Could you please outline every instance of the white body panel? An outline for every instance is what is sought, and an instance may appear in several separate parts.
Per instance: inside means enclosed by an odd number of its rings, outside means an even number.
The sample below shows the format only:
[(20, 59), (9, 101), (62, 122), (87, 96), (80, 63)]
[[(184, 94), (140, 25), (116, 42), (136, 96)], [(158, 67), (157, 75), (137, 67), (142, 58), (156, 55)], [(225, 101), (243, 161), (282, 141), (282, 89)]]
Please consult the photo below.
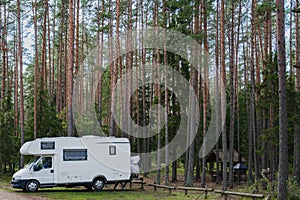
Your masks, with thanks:
[[(12, 178), (25, 180), (34, 179), (45, 185), (54, 185), (78, 183), (91, 183), (93, 179), (99, 176), (105, 177), (107, 182), (125, 181), (130, 180), (131, 173), (130, 160), (130, 144), (127, 138), (104, 137), (94, 136), (85, 136), (80, 138), (72, 137), (67, 137), (45, 138), (37, 139), (33, 141), (27, 142), (20, 149), (21, 154), (26, 155), (32, 155), (52, 158), (52, 166), (49, 168), (43, 168), (38, 171), (33, 169), (36, 167), (38, 161), (30, 167), (20, 170)], [(75, 154), (80, 157), (82, 153), (82, 160), (67, 160)], [(75, 151), (83, 151), (79, 153)]]

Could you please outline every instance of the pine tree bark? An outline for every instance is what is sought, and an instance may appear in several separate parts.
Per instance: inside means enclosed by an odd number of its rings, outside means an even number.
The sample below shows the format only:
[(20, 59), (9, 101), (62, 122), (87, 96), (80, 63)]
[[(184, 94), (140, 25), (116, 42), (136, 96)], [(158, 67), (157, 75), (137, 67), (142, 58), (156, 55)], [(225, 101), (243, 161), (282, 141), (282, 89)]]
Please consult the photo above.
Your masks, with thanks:
[(204, 36), (203, 40), (204, 44), (204, 64), (203, 69), (204, 67), (204, 77), (203, 98), (203, 149), (202, 168), (202, 172), (201, 187), (205, 188), (206, 186), (206, 165), (207, 165), (206, 160), (206, 156), (205, 154), (209, 152), (205, 152), (206, 150), (206, 135), (208, 122), (207, 124), (208, 110), (209, 101), (208, 103), (209, 94), (209, 84), (208, 75), (209, 77), (208, 70), (208, 55), (209, 51), (208, 42), (208, 35), (207, 30), (208, 32), (207, 15), (207, 1), (203, 0), (202, 4), (203, 20)]
[(234, 6), (235, 8), (234, 1), (232, 1), (231, 12), (231, 20), (230, 41), (230, 129), (229, 150), (229, 180), (228, 180), (230, 188), (233, 188), (233, 166), (234, 146), (234, 141), (235, 121), (235, 113), (236, 115), (235, 108), (235, 94), (234, 79), (235, 67), (234, 52), (235, 48), (234, 43), (234, 30), (235, 24), (234, 26), (235, 21), (234, 17), (235, 13)]
[(68, 121), (67, 132), (68, 136), (74, 136), (73, 112), (72, 109), (72, 102), (73, 82), (73, 74), (74, 54), (74, 29), (73, 22), (74, 16), (73, 18), (74, 8), (74, 4), (73, 0), (69, 0), (69, 15), (68, 36), (68, 47), (67, 56), (66, 77), (66, 81), (67, 95), (66, 93), (67, 100), (66, 98), (67, 104), (67, 123)]
[(3, 30), (1, 38), (2, 38), (2, 84), (1, 95), (2, 101), (0, 107), (1, 108), (3, 109), (3, 107), (6, 95), (6, 88), (7, 70), (8, 67), (7, 62), (8, 64), (7, 58), (8, 60), (7, 53), (8, 50), (7, 45), (7, 6), (5, 1), (3, 4), (4, 9), (3, 16), (4, 14), (3, 25)]
[[(42, 71), (41, 82), (43, 90), (46, 91), (47, 87), (47, 74), (46, 57), (46, 45), (47, 39), (46, 41), (47, 29), (47, 22), (48, 4), (48, 0), (44, 0), (44, 11), (43, 26), (42, 43), (42, 53), (41, 57), (42, 67)], [(43, 98), (45, 98), (44, 96)]]
[(76, 77), (79, 69), (79, 19), (80, 15), (79, 17), (80, 11), (80, 0), (77, 0), (76, 5), (77, 10), (76, 11), (76, 20), (75, 27), (76, 33), (75, 42), (76, 40), (75, 45), (75, 75)]
[(14, 76), (14, 133), (15, 131), (14, 136), (17, 137), (19, 136), (19, 96), (18, 92), (19, 88), (19, 64), (18, 49), (17, 44), (18, 46), (18, 41), (15, 40), (19, 37), (16, 35), (19, 33), (15, 33), (17, 34), (14, 36), (14, 55), (15, 59)]
[[(104, 25), (104, 19), (103, 15), (101, 18), (101, 12), (104, 12), (104, 0), (102, 0), (102, 5), (100, 10), (100, 0), (98, 0), (97, 6), (98, 12), (97, 14), (98, 18), (98, 22), (97, 39), (98, 57), (96, 58), (100, 59), (98, 61), (98, 67), (102, 67), (103, 61), (103, 45), (104, 33), (100, 31), (103, 27)], [(98, 90), (98, 110), (99, 114), (98, 121), (101, 128), (102, 125), (102, 94), (103, 90), (102, 83), (102, 76), (99, 77)]]
[[(169, 105), (168, 90), (168, 86), (167, 88), (168, 83), (167, 70), (167, 56), (168, 58), (166, 46), (167, 44), (164, 43), (164, 47), (163, 51), (164, 57), (164, 90), (164, 106), (165, 110), (164, 114), (165, 126), (165, 148), (166, 146), (165, 153), (165, 165), (166, 163), (165, 172), (165, 185), (169, 185), (169, 152), (168, 145), (169, 141), (169, 137), (168, 114)], [(163, 16), (164, 26), (163, 24), (164, 29), (166, 29), (167, 23), (167, 15), (166, 2), (167, 1), (163, 0)]]
[(59, 39), (58, 58), (58, 67), (57, 72), (58, 70), (56, 89), (56, 112), (59, 113), (62, 111), (63, 102), (62, 99), (63, 99), (62, 94), (63, 81), (62, 77), (63, 63), (63, 51), (64, 47), (63, 40), (64, 24), (65, 12), (65, 5), (66, 4), (62, 3), (61, 8), (61, 15), (59, 31)]
[[(195, 11), (194, 18), (194, 34), (197, 39), (195, 40), (198, 42), (200, 42), (198, 37), (199, 35), (199, 27), (201, 27), (200, 22), (200, 0), (195, 0), (194, 4), (194, 13)], [(197, 156), (195, 159), (195, 165), (196, 171), (195, 176), (195, 180), (200, 180), (201, 167), (200, 166), (201, 159)], [(200, 135), (200, 131), (198, 131), (197, 135), (196, 133), (195, 144), (196, 152), (199, 152), (201, 144), (200, 139), (201, 141)], [(197, 96), (201, 97), (200, 96), (201, 85), (200, 87), (198, 86)], [(198, 77), (201, 76), (200, 72), (199, 74), (198, 72)], [(196, 49), (195, 52), (200, 54), (200, 52), (196, 52)], [(197, 70), (199, 70), (198, 68)]]
[[(3, 54), (3, 38), (0, 38), (0, 54), (4, 55)], [(0, 5), (0, 27), (2, 27), (2, 8)], [(2, 107), (2, 101), (3, 97), (2, 95), (2, 91), (1, 89), (0, 96), (0, 111)], [(4, 59), (0, 60), (1, 66), (4, 66), (3, 65), (3, 60)], [(2, 28), (0, 28), (0, 34), (3, 35)], [(2, 76), (1, 83), (3, 86), (3, 76)], [(0, 170), (2, 169), (1, 160), (0, 162)], [(2, 0), (0, 0), (1, 4), (2, 6)], [(3, 67), (2, 67), (2, 71), (3, 69)], [(1, 74), (2, 75), (2, 72)]]
[[(20, 0), (17, 0), (17, 12), (18, 30), (18, 59), (19, 63), (20, 85), (20, 136), (21, 140), (20, 144), (21, 146), (23, 145), (25, 141), (24, 124), (24, 95), (23, 76), (23, 61), (22, 42), (21, 21), (20, 12), (21, 14), (20, 8), (20, 4), (21, 4)], [(21, 154), (20, 159), (20, 168), (23, 168), (24, 166), (24, 155)]]
[[(219, 38), (220, 40), (219, 31), (219, 7), (219, 0), (217, 0), (216, 17), (216, 27), (215, 52), (216, 72), (216, 77), (215, 84), (216, 86), (215, 95), (218, 100), (216, 102), (217, 108), (219, 108), (219, 105), (220, 103), (218, 98), (220, 89), (220, 68), (219, 63), (220, 59), (219, 55)], [(220, 167), (219, 154), (219, 138), (216, 144), (216, 183), (219, 183), (220, 181), (220, 170), (219, 165)], [(221, 130), (219, 128), (219, 123), (221, 123), (221, 115), (220, 110), (221, 109), (216, 109), (216, 125), (215, 123), (216, 131), (216, 135), (220, 135), (219, 134)]]
[(258, 20), (257, 14), (256, 9), (257, 11), (257, 4), (256, 0), (253, 0), (252, 11), (252, 37), (253, 45), (252, 49), (254, 52), (254, 69), (250, 69), (255, 71), (254, 72), (254, 78), (252, 88), (252, 93), (254, 93), (254, 97), (253, 104), (254, 107), (253, 112), (251, 115), (253, 119), (252, 125), (253, 127), (252, 132), (253, 130), (253, 159), (255, 178), (255, 182), (259, 177), (259, 172), (258, 170), (259, 162), (257, 150), (259, 148), (258, 141), (258, 135), (260, 131), (261, 120), (259, 118), (259, 110), (256, 109), (256, 102), (260, 101), (259, 100), (259, 96), (258, 91), (255, 86), (260, 84), (260, 68), (259, 51), (257, 39), (258, 36), (260, 31)]
[[(294, 125), (294, 142), (293, 161), (293, 177), (295, 177), (298, 185), (300, 186), (300, 167), (299, 169), (300, 163), (300, 126), (299, 121), (300, 117), (299, 108), (297, 108), (296, 119)], [(296, 65), (299, 66), (300, 64), (300, 52), (299, 23), (299, 15), (297, 12), (295, 17), (296, 43)], [(299, 95), (300, 89), (300, 69), (296, 68), (296, 91), (297, 95)], [(299, 6), (299, 2), (300, 1), (296, 0), (296, 8), (300, 7)], [(299, 105), (299, 101), (297, 99), (297, 106)]]
[(279, 166), (278, 189), (278, 199), (283, 200), (287, 199), (287, 192), (288, 170), (288, 143), (287, 122), (287, 112), (286, 97), (287, 99), (286, 90), (287, 92), (286, 83), (286, 61), (285, 38), (285, 23), (284, 18), (285, 20), (284, 7), (284, 0), (276, 0), (277, 15), (276, 16), (276, 25), (278, 56), (277, 54), (278, 60), (279, 84)]
[[(220, 44), (220, 50), (221, 56), (220, 54), (221, 70), (221, 80), (226, 89), (226, 74), (225, 55), (225, 1), (223, 0), (221, 0), (221, 6), (220, 25), (220, 31), (221, 35)], [(226, 128), (226, 124), (225, 122), (222, 128), (222, 147), (224, 156), (223, 163), (223, 175), (222, 188), (223, 190), (227, 190), (227, 184), (228, 186), (227, 179), (227, 141)], [(221, 87), (221, 97), (224, 97), (225, 95), (224, 93), (226, 92)], [(226, 101), (225, 99), (221, 98), (221, 105), (224, 105), (224, 103), (222, 102)], [(223, 118), (222, 121), (224, 120), (225, 121)], [(223, 117), (223, 112), (222, 115)]]
[(37, 114), (38, 94), (39, 76), (39, 66), (38, 42), (37, 22), (37, 0), (35, 0), (33, 4), (33, 12), (34, 24), (35, 42), (35, 53), (34, 72), (34, 134), (34, 139), (38, 138), (37, 137)]

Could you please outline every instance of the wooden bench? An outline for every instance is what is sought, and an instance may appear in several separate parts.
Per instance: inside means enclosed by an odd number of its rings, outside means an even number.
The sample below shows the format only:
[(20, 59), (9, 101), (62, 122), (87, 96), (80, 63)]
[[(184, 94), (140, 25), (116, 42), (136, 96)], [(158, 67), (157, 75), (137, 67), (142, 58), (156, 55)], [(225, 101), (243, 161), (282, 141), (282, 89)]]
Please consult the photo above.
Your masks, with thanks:
[(172, 186), (163, 185), (153, 184), (147, 184), (147, 186), (153, 186), (154, 187), (154, 191), (158, 190), (157, 189), (157, 188), (161, 188), (168, 189), (170, 194), (171, 192), (171, 190), (175, 190), (176, 188)]
[(119, 181), (115, 183), (114, 190), (116, 190), (116, 189), (119, 184), (121, 185), (121, 189), (123, 190), (126, 186), (127, 183), (129, 182), (130, 186), (130, 188), (132, 188), (132, 184), (139, 184), (141, 185), (141, 189), (144, 189), (144, 184), (145, 184), (147, 183), (143, 181), (143, 178), (134, 178), (136, 179), (132, 179), (131, 181)]
[(130, 188), (132, 188), (132, 184), (140, 184), (141, 185), (141, 189), (144, 189), (144, 184), (145, 184), (147, 183), (142, 180), (144, 179), (133, 179), (130, 183)]
[(188, 193), (188, 190), (199, 191), (204, 191), (205, 193), (205, 198), (207, 198), (207, 194), (208, 192), (212, 192), (215, 191), (211, 188), (204, 188), (190, 187), (183, 187), (179, 186), (175, 189), (181, 190), (185, 190), (185, 195), (189, 194)]
[(227, 199), (227, 196), (232, 195), (246, 197), (252, 197), (253, 199), (260, 198), (264, 198), (264, 195), (263, 194), (259, 194), (243, 193), (239, 192), (227, 191), (219, 190), (215, 190), (215, 193), (219, 193), (223, 195), (225, 195), (225, 200)]
[(122, 191), (125, 187), (127, 183), (126, 181), (119, 181), (117, 182), (116, 182), (114, 186), (114, 190), (116, 190), (118, 185), (120, 184), (121, 185), (121, 189)]

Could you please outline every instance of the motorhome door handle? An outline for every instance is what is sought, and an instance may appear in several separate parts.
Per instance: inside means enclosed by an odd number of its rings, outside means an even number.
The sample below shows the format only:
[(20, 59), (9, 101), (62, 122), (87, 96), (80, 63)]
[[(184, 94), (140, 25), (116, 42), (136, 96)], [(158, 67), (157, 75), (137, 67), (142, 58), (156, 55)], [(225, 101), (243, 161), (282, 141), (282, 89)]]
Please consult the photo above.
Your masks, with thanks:
[(54, 170), (50, 170), (50, 173), (54, 173)]

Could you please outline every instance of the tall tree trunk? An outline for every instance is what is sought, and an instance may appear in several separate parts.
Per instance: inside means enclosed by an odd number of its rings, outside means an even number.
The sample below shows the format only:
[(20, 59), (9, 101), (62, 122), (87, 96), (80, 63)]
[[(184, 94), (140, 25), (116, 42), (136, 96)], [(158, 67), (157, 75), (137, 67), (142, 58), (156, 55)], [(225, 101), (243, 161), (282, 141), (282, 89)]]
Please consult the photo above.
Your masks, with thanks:
[[(235, 62), (234, 80), (235, 94), (235, 108), (237, 124), (237, 148), (239, 155), (238, 162), (241, 163), (242, 161), (240, 145), (240, 125), (239, 106), (239, 88), (238, 81), (239, 75), (238, 77), (239, 67), (239, 53), (240, 35), (241, 20), (242, 12), (242, 0), (239, 0), (238, 22), (237, 26), (238, 26), (236, 41), (236, 46), (235, 53), (236, 51)], [(240, 175), (239, 173), (239, 179), (237, 180), (240, 180)]]
[(66, 98), (67, 96), (67, 117), (68, 125), (67, 130), (68, 136), (74, 136), (73, 112), (72, 109), (72, 102), (73, 82), (73, 73), (74, 53), (74, 29), (73, 22), (74, 16), (73, 18), (74, 8), (74, 4), (73, 0), (69, 0), (69, 12), (68, 39), (68, 48), (67, 55), (66, 78), (67, 90), (66, 88), (67, 93)]
[(235, 89), (234, 85), (235, 85), (234, 75), (235, 71), (234, 48), (234, 27), (235, 27), (234, 23), (235, 17), (234, 19), (235, 11), (234, 6), (234, 1), (232, 1), (231, 12), (231, 19), (230, 48), (230, 129), (229, 150), (229, 184), (230, 188), (233, 188), (233, 167), (234, 147), (234, 142), (235, 122)]
[[(141, 60), (142, 66), (142, 104), (143, 122), (143, 126), (145, 127), (147, 123), (146, 118), (146, 97), (145, 74), (146, 53), (146, 49), (144, 47), (143, 41), (142, 43), (142, 62)], [(141, 28), (143, 34), (144, 32), (144, 9), (143, 0), (140, 0), (141, 18)], [(147, 156), (144, 156), (143, 158), (143, 162), (144, 176), (147, 177), (149, 170), (148, 166), (149, 160)], [(144, 137), (143, 140), (143, 153), (147, 153), (147, 141), (149, 141), (148, 138)], [(142, 35), (142, 41), (144, 40), (144, 35)], [(145, 135), (148, 133), (144, 133)]]
[(76, 5), (77, 10), (76, 11), (76, 25), (75, 23), (76, 34), (75, 41), (76, 39), (75, 55), (75, 76), (77, 75), (79, 68), (79, 19), (80, 15), (79, 17), (80, 5), (80, 0), (77, 0)]
[[(290, 57), (289, 55), (290, 59), (289, 61), (290, 71), (289, 69), (290, 73), (290, 79), (292, 82), (291, 76), (292, 78), (294, 74), (293, 69), (293, 58), (292, 54), (293, 50), (293, 30), (292, 32), (293, 28), (293, 12), (291, 12), (290, 11), (289, 18), (290, 16), (289, 21), (290, 25), (289, 27), (290, 31), (289, 40), (289, 47)], [(292, 11), (293, 7), (293, 1), (290, 1), (290, 10)]]
[(119, 42), (119, 33), (120, 15), (120, 0), (117, 0), (116, 3), (116, 40), (115, 49), (116, 47), (115, 55), (115, 59), (112, 64), (111, 67), (111, 94), (110, 117), (109, 135), (114, 137), (115, 133), (115, 123), (114, 118), (116, 110), (116, 92), (114, 89), (115, 85), (117, 81), (118, 71), (118, 59), (116, 59), (116, 56), (118, 56)]
[[(199, 40), (199, 27), (203, 27), (202, 26), (200, 18), (200, 0), (195, 0), (194, 4), (194, 13), (195, 11), (194, 18), (194, 34), (197, 42), (199, 42), (201, 46), (201, 40), (200, 42)], [(200, 164), (201, 160), (199, 156), (196, 156), (195, 161), (196, 172), (195, 175), (195, 180), (200, 180), (201, 167)], [(199, 152), (201, 147), (201, 135), (199, 130), (197, 134), (196, 133), (195, 143), (196, 147), (196, 152)], [(201, 90), (201, 86), (202, 85), (198, 86), (197, 96), (200, 98)], [(200, 70), (201, 69), (197, 69), (199, 73), (198, 72), (198, 77), (200, 77), (203, 75), (199, 72)], [(200, 52), (196, 52), (196, 50), (194, 50), (196, 54), (199, 53), (200, 55)]]
[(276, 16), (276, 27), (278, 51), (278, 61), (279, 83), (279, 166), (278, 189), (278, 199), (283, 200), (287, 199), (287, 191), (288, 169), (288, 144), (287, 121), (287, 109), (286, 100), (287, 97), (286, 92), (287, 91), (286, 84), (286, 66), (285, 33), (285, 27), (284, 0), (276, 0), (277, 15)]
[(34, 23), (35, 41), (35, 53), (34, 72), (34, 134), (34, 139), (37, 138), (37, 114), (38, 94), (39, 76), (39, 68), (38, 49), (38, 41), (37, 22), (37, 0), (35, 0), (33, 4), (33, 13)]
[(202, 172), (201, 187), (205, 188), (206, 184), (206, 165), (207, 165), (206, 160), (206, 156), (205, 154), (209, 152), (205, 152), (206, 150), (206, 137), (207, 127), (208, 109), (209, 101), (208, 103), (209, 94), (208, 87), (209, 89), (209, 84), (208, 75), (209, 77), (208, 70), (208, 54), (209, 52), (207, 31), (208, 27), (207, 20), (207, 1), (203, 0), (202, 4), (203, 20), (204, 36), (203, 40), (204, 44), (204, 67), (203, 65), (204, 71), (204, 78), (203, 97), (203, 148), (202, 167)]
[(14, 37), (14, 51), (15, 61), (14, 78), (14, 133), (15, 137), (18, 137), (19, 131), (19, 100), (18, 96), (19, 84), (19, 70), (18, 72), (19, 64), (19, 60), (17, 47), (18, 43), (16, 40), (17, 36), (18, 33), (16, 33)]
[[(2, 54), (3, 56), (3, 38), (1, 38), (0, 39), (0, 55)], [(2, 108), (2, 100), (3, 102), (2, 89), (4, 88), (2, 88), (0, 94), (0, 111)], [(2, 8), (0, 5), (0, 27), (2, 27)], [(1, 58), (0, 63), (2, 67), (2, 71), (3, 69), (3, 59), (2, 60)], [(3, 37), (4, 35), (3, 36), (2, 28), (0, 28), (0, 35)], [(2, 164), (0, 159), (0, 172), (2, 168)], [(3, 75), (1, 81), (2, 86), (3, 86)], [(2, 0), (0, 0), (1, 6), (2, 4)]]
[[(51, 101), (52, 93), (53, 88), (52, 90), (53, 85), (52, 80), (52, 63), (51, 48), (51, 32), (50, 15), (49, 6), (47, 3), (47, 25), (48, 23), (47, 29), (48, 27), (47, 33), (47, 37), (48, 45), (47, 43), (48, 49), (48, 70), (47, 68), (48, 74), (48, 97), (49, 106), (51, 106), (52, 100)], [(51, 131), (51, 129), (53, 127), (49, 127)], [(55, 14), (55, 10), (54, 13), (52, 14)], [(52, 48), (53, 50), (54, 48), (54, 47)], [(55, 8), (55, 5), (54, 6)], [(54, 39), (54, 36), (53, 37)]]
[[(258, 135), (259, 131), (260, 121), (258, 118), (259, 114), (259, 111), (257, 111), (255, 102), (258, 102), (259, 98), (259, 95), (257, 89), (256, 91), (256, 87), (260, 82), (260, 71), (259, 56), (259, 52), (257, 42), (257, 34), (260, 30), (259, 29), (259, 24), (257, 21), (257, 12), (256, 10), (257, 4), (256, 0), (253, 0), (252, 3), (252, 22), (251, 20), (252, 26), (252, 50), (254, 55), (253, 58), (253, 66), (254, 68), (250, 71), (254, 70), (253, 73), (253, 79), (251, 83), (252, 90), (253, 96), (253, 112), (252, 114), (252, 110), (250, 114), (252, 118), (252, 125), (253, 137), (252, 135), (253, 143), (253, 160), (255, 176), (255, 183), (257, 180), (259, 175), (258, 168), (258, 156), (257, 152), (258, 146)], [(250, 77), (252, 79), (251, 74)]]
[[(220, 42), (221, 46), (220, 45), (221, 60), (220, 58), (221, 66), (221, 80), (226, 89), (226, 74), (225, 55), (225, 1), (223, 0), (221, 0), (221, 10), (220, 23), (221, 21), (220, 28), (221, 38)], [(223, 176), (222, 189), (225, 190), (227, 189), (227, 141), (226, 128), (226, 124), (225, 122), (222, 128), (222, 147), (224, 156), (223, 161)], [(221, 89), (221, 97), (224, 97), (226, 91), (225, 91)], [(223, 102), (227, 100), (222, 98), (221, 99), (221, 105), (225, 105), (224, 104)], [(225, 121), (223, 118), (222, 121)], [(222, 112), (222, 116), (224, 116), (223, 114)]]
[[(251, 87), (250, 98), (249, 127), (248, 141), (249, 147), (248, 145), (249, 152), (248, 165), (248, 171), (249, 181), (252, 182), (252, 162), (254, 159), (254, 170), (255, 168), (255, 152), (256, 150), (254, 146), (255, 134), (256, 130), (255, 125), (255, 48), (256, 30), (255, 11), (256, 1), (252, 0), (252, 9), (251, 30), (251, 42), (250, 44), (251, 48), (250, 69), (250, 83)], [(255, 183), (257, 177), (255, 175)]]
[[(299, 107), (298, 107), (296, 115), (296, 119), (294, 125), (294, 139), (293, 166), (293, 177), (295, 177), (298, 184), (300, 187), (300, 167), (299, 169), (300, 163), (300, 125), (299, 121), (300, 117), (299, 111)], [(296, 66), (300, 66), (300, 52), (299, 23), (299, 15), (300, 14), (296, 13), (295, 20), (296, 26), (295, 24), (296, 36)], [(299, 96), (300, 88), (300, 69), (296, 68), (296, 90), (297, 96)], [(298, 9), (299, 4), (299, 0), (296, 0), (296, 6)], [(297, 99), (297, 105), (299, 105), (299, 101)]]
[[(47, 29), (47, 24), (48, 0), (44, 0), (44, 10), (43, 27), (42, 44), (42, 53), (41, 57), (42, 67), (42, 72), (41, 81), (42, 87), (41, 87), (45, 92), (47, 88), (47, 74), (46, 57), (46, 45), (47, 39), (46, 41)], [(45, 98), (44, 96), (43, 98)]]
[[(164, 114), (165, 126), (165, 148), (166, 146), (165, 153), (165, 165), (166, 163), (165, 172), (165, 185), (169, 185), (169, 151), (168, 146), (169, 140), (169, 136), (168, 115), (169, 105), (168, 90), (168, 86), (167, 88), (168, 83), (167, 70), (167, 58), (168, 58), (166, 46), (167, 44), (164, 43), (164, 47), (163, 51), (164, 57), (164, 86), (165, 89), (164, 94), (164, 106), (165, 110)], [(166, 2), (167, 1), (163, 0), (163, 19), (164, 21), (163, 25), (164, 29), (166, 29), (167, 23), (167, 15)]]
[[(98, 67), (102, 67), (103, 61), (103, 38), (104, 34), (102, 30), (101, 32), (101, 28), (103, 28), (104, 24), (104, 18), (105, 17), (101, 16), (101, 12), (104, 12), (104, 1), (102, 0), (102, 5), (100, 9), (100, 0), (98, 0), (97, 4), (98, 14), (97, 12), (98, 20), (97, 41), (98, 55), (97, 59), (98, 63), (97, 62)], [(102, 82), (102, 76), (100, 76), (98, 82), (99, 80), (98, 87), (98, 113), (99, 111), (98, 121), (101, 128), (102, 125), (102, 95), (103, 91)]]
[[(61, 8), (61, 15), (59, 31), (59, 40), (58, 59), (58, 73), (56, 91), (56, 112), (60, 113), (62, 110), (62, 103), (63, 105), (62, 98), (62, 92), (63, 82), (62, 78), (63, 62), (63, 45), (64, 47), (63, 40), (64, 25), (65, 11), (65, 5), (66, 4), (62, 3)], [(59, 135), (60, 137), (60, 134)]]
[(6, 88), (7, 70), (8, 72), (7, 66), (8, 68), (7, 62), (8, 64), (7, 58), (8, 60), (7, 53), (8, 49), (7, 48), (7, 6), (7, 2), (5, 2), (3, 3), (4, 11), (3, 13), (4, 17), (3, 22), (4, 20), (3, 26), (3, 30), (1, 38), (2, 38), (2, 84), (1, 95), (2, 101), (0, 107), (1, 108), (3, 109), (4, 108), (4, 104), (6, 93)]
[[(20, 141), (21, 146), (23, 145), (25, 141), (24, 124), (24, 97), (23, 93), (24, 89), (23, 82), (23, 70), (22, 45), (22, 34), (21, 29), (20, 4), (20, 0), (17, 0), (17, 11), (18, 29), (18, 57), (19, 65), (20, 71), (19, 69), (20, 77), (20, 133), (21, 143)], [(24, 166), (24, 155), (21, 154), (20, 161), (20, 168), (23, 168)]]
[[(220, 74), (219, 57), (219, 16), (219, 0), (217, 0), (216, 6), (217, 4), (216, 13), (216, 27), (215, 52), (216, 71), (216, 75), (215, 86), (216, 84), (215, 95), (217, 99), (218, 99), (216, 103), (218, 108), (220, 103), (218, 98), (220, 89), (220, 84), (219, 78)], [(219, 155), (219, 138), (216, 144), (216, 183), (219, 183), (220, 179), (220, 171), (219, 164), (220, 166)], [(216, 109), (216, 123), (215, 125), (216, 129), (216, 133), (214, 134), (219, 135), (220, 130), (219, 127), (219, 123), (221, 123), (221, 119), (220, 118), (221, 114), (219, 109)]]
[[(161, 77), (160, 70), (160, 56), (159, 49), (155, 48), (153, 51), (153, 73), (153, 78), (158, 78), (156, 79), (160, 82), (154, 85), (155, 89), (154, 90), (155, 96), (157, 97), (158, 103), (159, 105), (161, 102), (161, 94), (160, 75)], [(157, 170), (156, 183), (160, 185), (161, 173), (161, 150), (160, 152), (161, 146), (161, 111), (160, 107), (158, 107), (157, 120), (157, 166)], [(158, 25), (158, 17), (159, 1), (156, 0), (154, 3), (153, 14), (153, 19), (155, 30), (154, 34), (158, 34), (157, 29), (156, 29)]]
[[(133, 78), (132, 74), (133, 62), (133, 53), (134, 52), (130, 51), (126, 53), (126, 70), (128, 70), (128, 72), (126, 74), (128, 75), (128, 79), (129, 81), (127, 85), (127, 92), (130, 94), (132, 94)], [(132, 14), (133, 16), (132, 10), (133, 2), (134, 1), (130, 0), (128, 2), (128, 27), (127, 42), (126, 44), (128, 49), (132, 50), (132, 29), (133, 23)], [(128, 118), (127, 119), (127, 129), (129, 133), (131, 133), (132, 127), (130, 121), (132, 119)], [(130, 107), (131, 107), (131, 101), (130, 97), (127, 97), (127, 106)], [(130, 113), (132, 117), (132, 110), (130, 109), (129, 113)]]

